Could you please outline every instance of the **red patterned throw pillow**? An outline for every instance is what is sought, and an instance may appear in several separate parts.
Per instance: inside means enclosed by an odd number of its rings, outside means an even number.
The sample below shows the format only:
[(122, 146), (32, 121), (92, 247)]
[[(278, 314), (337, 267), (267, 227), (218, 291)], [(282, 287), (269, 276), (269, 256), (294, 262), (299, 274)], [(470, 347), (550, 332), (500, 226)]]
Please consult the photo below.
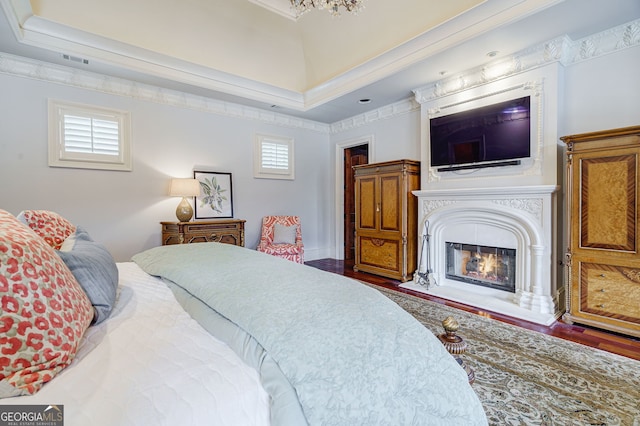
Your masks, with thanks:
[(93, 317), (93, 308), (87, 296), (64, 263), (44, 240), (6, 211), (0, 209), (0, 398), (37, 393), (43, 384), (49, 381), (72, 361), (82, 337)]
[(18, 215), (19, 219), (26, 224), (37, 234), (41, 237), (52, 247), (57, 250), (61, 247), (65, 239), (75, 232), (76, 227), (66, 219), (60, 215), (54, 212), (45, 210), (25, 210)]

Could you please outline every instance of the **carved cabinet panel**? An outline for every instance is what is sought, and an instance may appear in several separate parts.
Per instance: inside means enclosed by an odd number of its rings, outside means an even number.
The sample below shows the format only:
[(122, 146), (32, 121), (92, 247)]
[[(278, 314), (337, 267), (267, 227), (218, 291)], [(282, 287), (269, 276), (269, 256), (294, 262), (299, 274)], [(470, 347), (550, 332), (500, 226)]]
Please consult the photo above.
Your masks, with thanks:
[(417, 198), (410, 192), (419, 189), (420, 173), (420, 162), (409, 160), (401, 160), (387, 162), (355, 166), (356, 245), (354, 270), (368, 272), (404, 281), (410, 280), (417, 264), (416, 254), (417, 238)]
[(638, 226), (638, 168), (640, 164), (640, 126), (628, 128), (570, 136), (561, 138), (567, 145), (567, 207), (569, 231), (569, 279), (567, 291), (567, 311), (563, 318), (568, 321), (581, 323), (640, 337), (640, 262)]

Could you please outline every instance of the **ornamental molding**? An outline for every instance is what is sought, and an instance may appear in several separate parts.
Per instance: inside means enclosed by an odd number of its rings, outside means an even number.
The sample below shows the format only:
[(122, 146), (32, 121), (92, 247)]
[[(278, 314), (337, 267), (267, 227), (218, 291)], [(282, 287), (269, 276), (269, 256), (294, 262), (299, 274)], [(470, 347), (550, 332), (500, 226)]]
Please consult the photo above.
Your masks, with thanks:
[(543, 212), (544, 200), (541, 198), (520, 198), (518, 199), (499, 199), (491, 200), (492, 203), (502, 206), (507, 207), (525, 212), (535, 217), (538, 223), (542, 225), (543, 217), (542, 219)]
[[(528, 93), (533, 98), (539, 98), (531, 107), (536, 109), (536, 115), (537, 119), (533, 120), (531, 125), (535, 128), (532, 138), (532, 150), (530, 160), (514, 171), (505, 169), (501, 173), (513, 175), (516, 174), (523, 176), (542, 176), (544, 163), (544, 118), (543, 107), (544, 103), (543, 99), (544, 95), (544, 78), (538, 78), (538, 79), (522, 81), (507, 87), (501, 87), (496, 90), (485, 91), (477, 96), (472, 98), (468, 98), (445, 104), (444, 103), (430, 108), (425, 108), (427, 116), (430, 119), (452, 108), (489, 98), (505, 93), (516, 92)], [(430, 166), (425, 168), (428, 183), (444, 181), (443, 174), (439, 172), (437, 167)], [(485, 170), (487, 175), (497, 173), (494, 171)], [(462, 179), (470, 176), (466, 175), (456, 177)]]
[[(516, 198), (512, 199), (505, 199), (477, 200), (478, 201), (488, 201), (499, 206), (506, 207), (527, 213), (534, 217), (539, 224), (543, 224), (543, 214), (544, 200), (541, 198)], [(462, 200), (433, 199), (435, 200), (423, 200), (422, 211), (424, 217), (428, 217), (435, 211), (441, 208), (446, 207), (463, 202)]]
[(119, 78), (35, 60), (0, 52), (0, 73), (95, 91), (112, 95), (127, 97), (143, 101), (156, 103), (206, 112), (224, 116), (240, 118), (286, 127), (299, 128), (322, 133), (329, 133), (331, 129), (329, 124), (312, 121), (258, 108), (223, 101), (213, 98), (195, 95), (179, 91), (141, 83)]
[(414, 90), (415, 100), (420, 104), (449, 95), (463, 91), (555, 62), (560, 62), (564, 67), (628, 48), (640, 45), (640, 19), (574, 41), (565, 35), (531, 47), (518, 52), (506, 58), (483, 65), (435, 82), (421, 88)]
[(612, 28), (573, 42), (568, 36), (557, 38), (521, 51), (508, 58), (486, 64), (482, 66), (414, 90), (414, 96), (392, 104), (330, 124), (317, 122), (262, 109), (242, 105), (132, 81), (48, 63), (0, 52), (0, 73), (28, 78), (152, 102), (256, 121), (286, 127), (298, 128), (323, 133), (338, 133), (375, 122), (415, 111), (425, 102), (458, 92), (554, 62), (559, 62), (566, 66), (608, 54), (613, 52), (640, 45), (640, 19)]
[(457, 200), (447, 200), (442, 199), (438, 200), (423, 200), (423, 215), (428, 217), (431, 213), (438, 209), (455, 204), (460, 202)]
[(360, 114), (338, 122), (331, 124), (331, 133), (338, 133), (372, 123), (378, 121), (398, 116), (415, 111), (420, 111), (420, 104), (417, 103), (413, 97), (381, 107), (375, 110)]

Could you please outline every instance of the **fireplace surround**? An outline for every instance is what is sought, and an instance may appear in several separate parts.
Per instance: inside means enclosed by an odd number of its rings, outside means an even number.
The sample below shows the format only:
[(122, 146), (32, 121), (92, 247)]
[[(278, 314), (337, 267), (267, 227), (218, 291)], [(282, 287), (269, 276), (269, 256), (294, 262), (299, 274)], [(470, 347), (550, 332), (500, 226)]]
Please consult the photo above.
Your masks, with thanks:
[[(420, 232), (419, 241), (430, 241), (426, 256), (420, 256), (419, 271), (431, 270), (434, 283), (428, 287), (418, 284), (418, 279), (403, 285), (403, 287), (435, 295), (491, 311), (502, 313), (541, 324), (550, 324), (560, 315), (557, 288), (556, 230), (555, 215), (557, 185), (539, 185), (535, 186), (434, 190), (413, 192), (418, 197)], [(514, 292), (484, 286), (480, 286), (447, 277), (447, 250), (445, 245), (449, 242), (462, 242), (466, 244), (515, 250), (513, 269)], [(428, 239), (423, 238), (425, 232), (429, 235)]]

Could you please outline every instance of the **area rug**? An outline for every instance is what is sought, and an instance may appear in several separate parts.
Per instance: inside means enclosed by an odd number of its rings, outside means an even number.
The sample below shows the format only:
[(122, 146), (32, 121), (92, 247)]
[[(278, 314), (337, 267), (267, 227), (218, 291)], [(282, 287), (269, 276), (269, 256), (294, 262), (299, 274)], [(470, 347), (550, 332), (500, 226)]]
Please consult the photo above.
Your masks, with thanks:
[(468, 349), (461, 357), (475, 372), (475, 381), (472, 386), (482, 402), (490, 425), (607, 425), (640, 426), (640, 362), (627, 358), (558, 338), (525, 329), (406, 294), (373, 286), (410, 313), (436, 335), (443, 333), (442, 320), (451, 315), (461, 324), (458, 333), (468, 343)]

